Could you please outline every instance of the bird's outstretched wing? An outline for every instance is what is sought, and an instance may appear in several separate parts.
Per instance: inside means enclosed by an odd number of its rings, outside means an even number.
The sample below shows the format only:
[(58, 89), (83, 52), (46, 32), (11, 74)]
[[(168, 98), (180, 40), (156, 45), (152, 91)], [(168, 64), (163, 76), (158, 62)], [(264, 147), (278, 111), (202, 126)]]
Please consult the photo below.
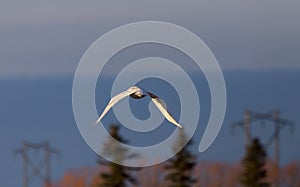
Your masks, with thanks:
[(133, 87), (129, 88), (129, 89), (118, 94), (112, 98), (111, 99), (100, 116), (97, 120), (96, 123), (97, 125), (100, 121), (111, 108), (118, 102), (127, 96), (128, 96), (136, 92), (137, 91), (136, 87)]
[(176, 121), (167, 110), (167, 109), (163, 101), (164, 100), (162, 100), (157, 96), (149, 92), (147, 92), (148, 94), (151, 98), (154, 103), (160, 111), (165, 117), (168, 121), (181, 128), (183, 127), (177, 122)]

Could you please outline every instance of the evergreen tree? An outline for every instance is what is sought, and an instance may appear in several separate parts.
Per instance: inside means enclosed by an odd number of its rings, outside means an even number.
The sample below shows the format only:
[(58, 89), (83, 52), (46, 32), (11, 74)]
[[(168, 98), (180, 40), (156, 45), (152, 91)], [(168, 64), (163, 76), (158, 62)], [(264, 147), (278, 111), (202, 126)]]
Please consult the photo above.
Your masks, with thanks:
[(183, 146), (185, 147), (178, 152), (177, 152), (174, 157), (168, 160), (165, 167), (164, 167), (168, 172), (165, 177), (165, 181), (166, 180), (170, 182), (170, 187), (188, 187), (193, 185), (196, 181), (192, 176), (192, 172), (194, 167), (196, 163), (196, 159), (194, 155), (190, 152), (189, 148), (192, 144), (192, 143), (191, 139), (187, 144), (187, 138), (185, 134), (183, 129), (180, 129), (179, 132), (177, 142), (175, 142), (173, 149), (174, 152), (181, 148)]
[(109, 170), (108, 172), (102, 173), (100, 174), (101, 182), (100, 187), (126, 187), (129, 183), (133, 184), (137, 183), (136, 179), (130, 174), (131, 170), (135, 170), (132, 168), (120, 165), (125, 159), (128, 159), (133, 158), (137, 156), (136, 154), (130, 154), (126, 148), (122, 147), (120, 143), (118, 142), (124, 143), (128, 142), (127, 141), (123, 139), (119, 133), (119, 127), (115, 125), (111, 125), (110, 128), (110, 132), (111, 136), (108, 140), (104, 145), (102, 152), (102, 154), (106, 156), (111, 158), (112, 162), (108, 162), (101, 159), (99, 160), (99, 164), (108, 166)]
[(269, 184), (265, 182), (266, 172), (265, 167), (264, 169), (266, 158), (266, 154), (263, 146), (260, 144), (259, 139), (256, 138), (252, 140), (251, 144), (247, 147), (246, 154), (242, 161), (243, 169), (244, 169), (240, 178), (240, 181), (243, 186), (248, 187), (265, 187), (269, 186)]

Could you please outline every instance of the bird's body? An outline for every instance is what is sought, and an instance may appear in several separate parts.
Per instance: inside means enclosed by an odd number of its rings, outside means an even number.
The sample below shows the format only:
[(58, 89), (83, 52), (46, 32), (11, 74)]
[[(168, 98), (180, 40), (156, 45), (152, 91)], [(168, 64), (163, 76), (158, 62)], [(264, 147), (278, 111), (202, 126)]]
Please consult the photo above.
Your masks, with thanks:
[(160, 111), (165, 117), (168, 121), (181, 128), (183, 127), (170, 115), (165, 106), (163, 101), (157, 96), (152, 93), (148, 92), (145, 92), (140, 88), (136, 86), (133, 86), (115, 96), (111, 99), (106, 107), (96, 122), (97, 125), (100, 121), (110, 109), (111, 108), (119, 101), (127, 96), (129, 96), (134, 99), (140, 99), (146, 96), (152, 97), (151, 98), (151, 99)]
[(135, 92), (129, 95), (129, 96), (135, 99), (140, 99), (146, 96), (145, 94), (144, 96), (143, 90), (137, 87), (138, 86), (135, 86), (131, 87), (126, 91), (131, 92)]

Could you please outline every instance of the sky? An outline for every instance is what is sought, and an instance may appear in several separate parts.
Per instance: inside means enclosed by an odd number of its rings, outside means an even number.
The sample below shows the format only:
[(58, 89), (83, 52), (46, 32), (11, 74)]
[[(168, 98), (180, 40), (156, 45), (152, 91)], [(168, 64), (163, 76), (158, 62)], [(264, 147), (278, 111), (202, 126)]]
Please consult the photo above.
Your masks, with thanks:
[[(235, 137), (229, 133), (229, 126), (231, 122), (241, 119), (246, 108), (250, 108), (261, 112), (270, 111), (278, 106), (282, 111), (282, 115), (287, 118), (299, 123), (299, 100), (300, 88), (298, 83), (300, 79), (300, 26), (299, 22), (300, 14), (300, 1), (296, 0), (279, 1), (275, 0), (255, 1), (240, 1), (236, 0), (218, 1), (147, 1), (142, 0), (130, 1), (92, 1), (66, 0), (36, 1), (32, 0), (20, 1), (14, 0), (8, 1), (0, 0), (0, 88), (0, 126), (0, 165), (5, 166), (0, 168), (0, 186), (21, 186), (21, 158), (12, 158), (12, 151), (21, 146), (23, 140), (37, 142), (46, 139), (51, 140), (51, 144), (61, 150), (62, 155), (61, 159), (54, 159), (53, 164), (54, 172), (53, 176), (57, 181), (67, 169), (95, 164), (96, 156), (84, 141), (76, 127), (71, 105), (72, 80), (77, 66), (82, 56), (91, 44), (104, 34), (117, 27), (137, 21), (161, 21), (173, 23), (182, 26), (191, 31), (203, 40), (214, 54), (224, 73), (228, 97), (227, 111), (222, 129), (212, 148), (200, 156), (204, 159), (223, 160), (233, 162), (239, 159), (242, 155), (243, 138), (242, 131), (237, 129)], [(118, 62), (131, 60), (149, 55), (157, 55), (179, 60), (183, 59), (175, 51), (154, 45), (150, 46), (141, 45), (118, 54), (114, 60)], [(294, 135), (290, 135), (288, 130), (283, 132), (283, 161), (300, 160), (297, 145), (300, 131), (296, 129)], [(108, 69), (114, 76), (119, 69), (115, 62)], [(109, 85), (105, 93), (98, 91), (99, 99), (109, 93)], [(168, 74), (168, 69), (162, 67), (160, 71)], [(208, 97), (208, 91), (207, 86), (203, 96)], [(197, 89), (201, 90), (202, 81), (199, 82)], [(202, 110), (206, 113), (210, 108)], [(194, 66), (186, 67), (192, 70)], [(163, 96), (169, 92), (162, 92)], [(229, 155), (222, 155), (225, 151)], [(228, 145), (229, 152), (224, 144)]]
[(298, 48), (300, 41), (300, 25), (298, 21), (300, 14), (300, 2), (295, 0), (281, 1), (251, 1), (245, 2), (233, 0), (219, 2), (211, 1), (191, 1), (187, 2), (173, 1), (136, 1), (130, 2), (124, 1), (120, 2), (94, 1), (85, 2), (79, 1), (46, 1), (40, 2), (28, 0), (30, 1), (2, 1), (0, 8), (1, 41), (0, 48), (0, 58), (1, 62), (0, 77), (47, 75), (72, 75), (82, 55), (91, 44), (103, 34), (118, 26), (138, 21), (153, 20), (170, 22), (184, 27), (195, 33), (205, 42), (215, 55), (223, 70), (274, 70), (291, 69), (300, 69)]

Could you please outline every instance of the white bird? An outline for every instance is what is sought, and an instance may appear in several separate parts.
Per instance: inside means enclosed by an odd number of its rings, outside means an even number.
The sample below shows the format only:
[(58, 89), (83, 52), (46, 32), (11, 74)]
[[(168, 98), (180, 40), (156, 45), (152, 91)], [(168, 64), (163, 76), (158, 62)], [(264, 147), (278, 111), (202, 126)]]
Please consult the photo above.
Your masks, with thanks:
[(135, 99), (140, 99), (146, 96), (149, 96), (151, 97), (151, 99), (156, 106), (168, 121), (177, 126), (181, 128), (183, 127), (169, 114), (163, 101), (157, 96), (152, 93), (148, 92), (146, 92), (146, 95), (144, 93), (141, 88), (137, 87), (138, 86), (133, 86), (128, 89), (118, 94), (112, 98), (111, 99), (98, 119), (97, 119), (96, 123), (97, 125), (100, 121), (111, 108), (118, 102), (124, 98), (128, 96), (129, 96)]

